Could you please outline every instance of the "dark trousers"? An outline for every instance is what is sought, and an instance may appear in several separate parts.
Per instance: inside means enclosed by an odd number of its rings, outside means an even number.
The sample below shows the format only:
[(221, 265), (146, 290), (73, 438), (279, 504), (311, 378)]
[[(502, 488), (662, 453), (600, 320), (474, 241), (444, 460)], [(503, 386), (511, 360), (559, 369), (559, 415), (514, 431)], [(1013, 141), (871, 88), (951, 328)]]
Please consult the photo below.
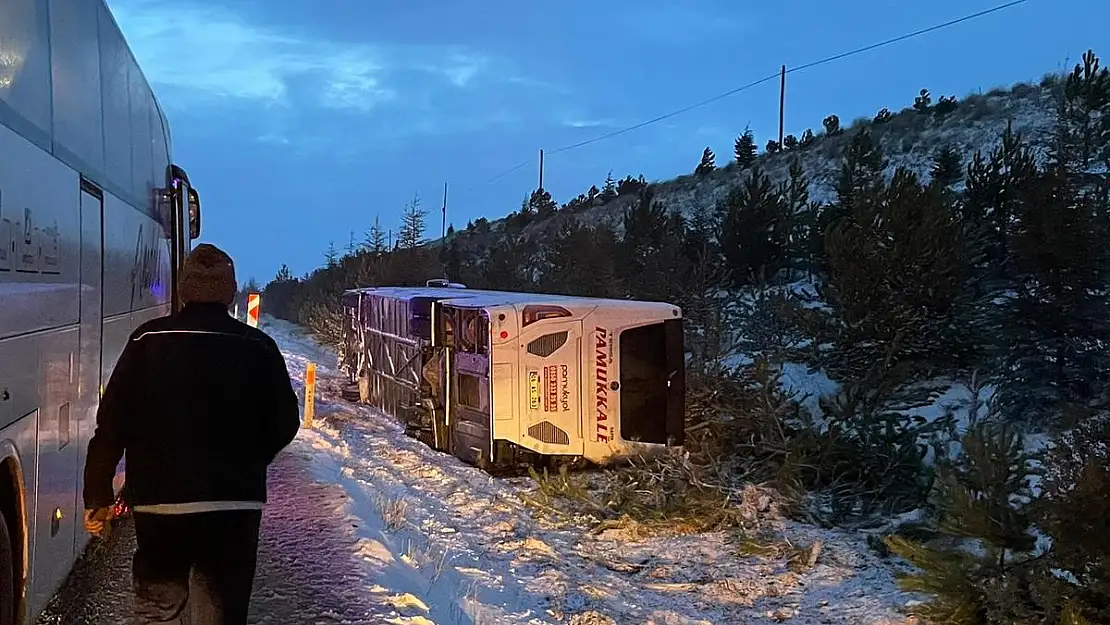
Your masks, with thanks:
[(178, 625), (246, 625), (255, 572), (261, 511), (221, 511), (193, 514), (167, 515), (134, 512), (137, 547), (133, 563), (133, 579), (136, 625), (167, 623)]

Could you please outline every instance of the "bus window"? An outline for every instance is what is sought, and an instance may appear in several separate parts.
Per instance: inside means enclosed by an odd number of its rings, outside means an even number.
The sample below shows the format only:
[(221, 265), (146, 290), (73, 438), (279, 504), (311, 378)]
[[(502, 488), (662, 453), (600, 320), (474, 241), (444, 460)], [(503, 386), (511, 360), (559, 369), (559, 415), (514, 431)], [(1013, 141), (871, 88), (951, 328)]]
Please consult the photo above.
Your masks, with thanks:
[(489, 355), (490, 343), (490, 321), (487, 312), (483, 310), (478, 311), (477, 319), (476, 340), (477, 353), (485, 355)]
[(481, 399), (481, 387), (479, 377), (464, 373), (459, 373), (458, 378), (458, 403), (463, 406), (473, 410), (480, 411), (484, 410)]
[(457, 309), (448, 309), (443, 312), (444, 346), (451, 348), (456, 348), (456, 331), (455, 333)]
[(458, 309), (458, 344), (456, 349), (461, 352), (476, 354), (489, 354), (489, 321), (484, 310), (478, 309)]
[(666, 338), (665, 326), (662, 322), (621, 331), (618, 339), (620, 362), (620, 435), (624, 440), (648, 443), (665, 444), (667, 440), (667, 411), (668, 401)]

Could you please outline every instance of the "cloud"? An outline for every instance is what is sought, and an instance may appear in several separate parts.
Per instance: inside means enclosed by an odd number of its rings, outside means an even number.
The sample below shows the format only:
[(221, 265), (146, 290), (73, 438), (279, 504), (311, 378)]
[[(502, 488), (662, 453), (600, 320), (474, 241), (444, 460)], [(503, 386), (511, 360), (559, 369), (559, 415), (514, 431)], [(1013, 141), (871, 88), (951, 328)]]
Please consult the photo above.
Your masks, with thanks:
[(602, 119), (571, 118), (567, 118), (562, 121), (562, 125), (573, 128), (588, 128), (611, 127), (616, 127), (615, 123), (611, 121)]
[[(111, 0), (111, 9), (150, 81), (161, 91), (171, 92), (178, 105), (228, 104), (228, 100), (248, 101), (252, 105), (289, 106), (306, 104), (359, 113), (372, 111), (403, 96), (413, 71), (421, 74), (419, 88), (465, 88), (496, 68), (493, 60), (468, 50), (430, 46), (413, 47), (336, 42), (273, 26), (248, 21), (228, 9), (166, 0)], [(400, 80), (403, 73), (409, 80)]]

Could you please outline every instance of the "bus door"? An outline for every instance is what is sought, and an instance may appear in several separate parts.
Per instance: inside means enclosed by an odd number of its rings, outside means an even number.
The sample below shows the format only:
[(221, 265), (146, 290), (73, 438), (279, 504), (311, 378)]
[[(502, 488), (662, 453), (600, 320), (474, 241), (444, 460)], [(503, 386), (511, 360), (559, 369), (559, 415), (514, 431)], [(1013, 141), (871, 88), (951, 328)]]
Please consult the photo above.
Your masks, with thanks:
[[(102, 381), (103, 261), (103, 193), (98, 187), (82, 179), (80, 197), (80, 252), (79, 339), (77, 377), (77, 408), (75, 416), (76, 466), (72, 467), (77, 487), (75, 493), (74, 516), (82, 510), (83, 472), (88, 443), (93, 433)], [(73, 527), (75, 556), (84, 551), (85, 541), (81, 535), (84, 529), (75, 522)]]
[(452, 454), (467, 462), (482, 466), (492, 460), (492, 424), (490, 400), (490, 350), (488, 313), (482, 308), (467, 308), (444, 305), (441, 313), (448, 318), (444, 324), (452, 330), (444, 336), (448, 348), (447, 371), (447, 422)]
[(581, 320), (568, 320), (560, 318), (571, 314), (558, 306), (526, 305), (522, 312), (522, 327), (519, 344), (521, 378), (527, 386), (527, 402), (523, 404), (524, 414), (520, 421), (520, 439), (528, 447), (539, 453), (554, 455), (581, 455), (584, 451), (584, 426), (589, 407), (586, 403), (593, 395), (582, 392), (583, 380), (587, 379), (583, 366), (583, 324)]

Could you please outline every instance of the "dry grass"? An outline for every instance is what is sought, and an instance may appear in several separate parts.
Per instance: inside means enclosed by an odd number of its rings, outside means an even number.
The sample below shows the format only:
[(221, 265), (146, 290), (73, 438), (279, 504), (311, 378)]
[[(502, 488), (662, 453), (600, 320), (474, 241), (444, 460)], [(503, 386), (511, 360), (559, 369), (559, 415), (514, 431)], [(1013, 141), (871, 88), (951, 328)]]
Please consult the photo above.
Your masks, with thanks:
[(525, 503), (543, 512), (564, 517), (585, 515), (595, 520), (594, 533), (617, 533), (633, 539), (664, 535), (679, 535), (726, 529), (752, 531), (762, 526), (764, 521), (781, 519), (782, 499), (775, 491), (753, 485), (732, 489), (708, 481), (706, 475), (717, 475), (696, 463), (689, 451), (675, 451), (650, 460), (637, 460), (628, 467), (596, 475), (572, 474), (564, 469), (557, 474), (531, 472), (538, 488), (535, 492), (523, 496)]
[[(683, 449), (673, 449), (649, 459), (635, 458), (627, 466), (591, 475), (569, 472), (562, 466), (557, 474), (531, 472), (538, 489), (523, 497), (526, 504), (553, 516), (592, 516), (596, 532), (616, 532), (634, 539), (662, 535), (677, 535), (728, 529), (748, 534), (794, 513), (803, 499), (795, 481), (780, 474), (789, 470), (791, 435), (782, 425), (796, 416), (797, 402), (781, 393), (773, 370), (764, 367), (740, 374), (713, 379), (712, 383), (694, 383), (688, 387), (686, 437)], [(736, 477), (744, 478), (747, 483), (739, 484)], [(795, 496), (784, 498), (783, 491)]]
[(387, 530), (393, 532), (398, 530), (405, 526), (407, 519), (408, 504), (406, 500), (383, 493), (377, 493), (374, 497), (374, 505)]

